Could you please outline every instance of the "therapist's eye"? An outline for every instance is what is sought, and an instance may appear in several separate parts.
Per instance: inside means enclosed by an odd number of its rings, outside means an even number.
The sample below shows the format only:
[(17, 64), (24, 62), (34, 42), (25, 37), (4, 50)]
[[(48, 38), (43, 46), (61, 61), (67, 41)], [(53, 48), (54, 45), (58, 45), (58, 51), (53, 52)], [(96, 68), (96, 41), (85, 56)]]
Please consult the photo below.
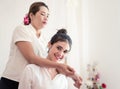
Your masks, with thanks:
[(41, 13), (42, 16), (45, 16), (45, 13)]
[(48, 19), (49, 15), (50, 14), (43, 13), (41, 13), (42, 16), (46, 16)]

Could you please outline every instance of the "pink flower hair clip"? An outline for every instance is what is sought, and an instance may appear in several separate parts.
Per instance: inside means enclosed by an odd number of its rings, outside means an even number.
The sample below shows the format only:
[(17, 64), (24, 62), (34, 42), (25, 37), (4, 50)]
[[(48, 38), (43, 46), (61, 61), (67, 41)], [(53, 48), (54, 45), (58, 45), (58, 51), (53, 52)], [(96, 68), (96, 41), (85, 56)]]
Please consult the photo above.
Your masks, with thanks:
[(24, 25), (29, 25), (30, 21), (29, 23), (29, 19), (28, 14), (24, 17)]

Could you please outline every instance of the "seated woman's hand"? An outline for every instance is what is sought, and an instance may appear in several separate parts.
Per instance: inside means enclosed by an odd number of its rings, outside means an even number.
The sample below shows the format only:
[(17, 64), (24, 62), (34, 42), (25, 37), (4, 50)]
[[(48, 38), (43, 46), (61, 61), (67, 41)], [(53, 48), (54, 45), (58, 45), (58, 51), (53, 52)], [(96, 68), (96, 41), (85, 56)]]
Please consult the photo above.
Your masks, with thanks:
[(79, 77), (79, 75), (75, 73), (75, 74), (70, 77), (72, 78), (74, 82), (74, 86), (78, 88), (79, 89), (82, 84), (82, 79), (80, 75)]

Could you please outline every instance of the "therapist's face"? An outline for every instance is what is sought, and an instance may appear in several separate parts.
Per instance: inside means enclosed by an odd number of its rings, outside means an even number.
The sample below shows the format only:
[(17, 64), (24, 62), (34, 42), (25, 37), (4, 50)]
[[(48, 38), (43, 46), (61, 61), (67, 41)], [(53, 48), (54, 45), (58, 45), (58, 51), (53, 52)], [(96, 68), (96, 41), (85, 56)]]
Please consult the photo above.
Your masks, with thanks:
[(47, 24), (49, 12), (47, 8), (45, 6), (41, 6), (39, 11), (38, 12), (37, 11), (35, 15), (31, 14), (30, 17), (31, 15), (31, 24), (37, 29), (41, 29), (42, 28)]

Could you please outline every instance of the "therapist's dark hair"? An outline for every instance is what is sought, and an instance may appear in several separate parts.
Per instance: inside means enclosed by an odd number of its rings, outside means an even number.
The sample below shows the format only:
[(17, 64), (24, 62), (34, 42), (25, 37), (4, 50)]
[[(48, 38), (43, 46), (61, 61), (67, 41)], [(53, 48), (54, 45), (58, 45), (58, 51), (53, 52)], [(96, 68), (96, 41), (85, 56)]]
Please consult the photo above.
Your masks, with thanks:
[[(43, 2), (36, 2), (32, 3), (29, 9), (29, 10), (28, 14), (24, 17), (24, 23), (25, 25), (29, 25), (31, 23), (30, 14), (31, 13), (34, 15), (39, 11), (41, 6), (43, 6), (47, 8), (49, 10), (48, 6)], [(26, 20), (27, 20), (27, 21), (26, 22)]]

